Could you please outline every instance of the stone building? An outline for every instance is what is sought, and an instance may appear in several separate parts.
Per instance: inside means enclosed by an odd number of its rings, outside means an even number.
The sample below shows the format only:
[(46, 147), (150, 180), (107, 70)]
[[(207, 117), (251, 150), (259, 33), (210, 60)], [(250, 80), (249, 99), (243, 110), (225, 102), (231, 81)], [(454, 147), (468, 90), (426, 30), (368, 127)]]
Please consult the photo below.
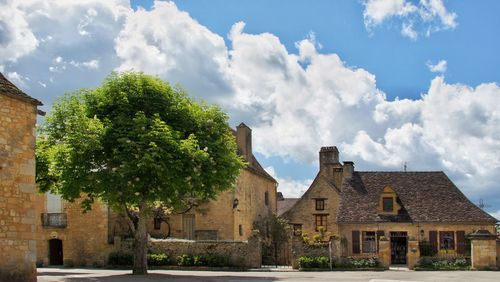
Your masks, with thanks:
[(0, 72), (0, 253), (3, 257), (0, 261), (0, 281), (36, 281), (35, 252), (36, 252), (35, 227), (36, 214), (34, 210), (35, 192), (35, 129), (37, 114), (44, 114), (36, 108), (42, 105), (41, 102), (25, 94), (9, 81)]
[[(339, 161), (339, 153), (336, 147), (322, 147), (319, 153), (320, 170), (309, 188), (299, 200), (278, 200), (278, 208), (284, 218), (288, 219), (296, 235), (306, 235), (311, 241), (336, 239), (340, 242), (339, 251), (342, 256), (369, 256), (378, 255), (384, 258), (387, 264), (407, 264), (411, 269), (421, 255), (462, 255), (470, 251), (467, 242), (472, 233), (482, 230), (494, 234), (497, 220), (470, 202), (443, 172), (369, 172), (355, 171), (353, 162), (345, 161), (342, 165)], [(420, 254), (421, 249), (429, 254)]]
[(247, 240), (251, 234), (253, 223), (269, 213), (276, 213), (276, 195), (277, 181), (265, 171), (252, 153), (252, 138), (251, 129), (242, 122), (233, 133), (236, 139), (239, 155), (243, 156), (248, 163), (247, 167), (242, 169), (236, 183), (235, 189), (221, 193), (216, 199), (200, 206), (187, 213), (169, 216), (166, 223), (154, 218), (148, 226), (149, 233), (154, 237), (169, 237), (202, 240), (208, 239), (215, 240)]
[(51, 265), (84, 266), (100, 266), (106, 263), (107, 256), (114, 247), (111, 243), (109, 230), (111, 214), (106, 205), (99, 202), (95, 203), (90, 211), (83, 213), (80, 205), (80, 201), (70, 202), (61, 199), (61, 196), (48, 193), (42, 194), (38, 193), (35, 200), (36, 228), (37, 254), (37, 264), (45, 266)]

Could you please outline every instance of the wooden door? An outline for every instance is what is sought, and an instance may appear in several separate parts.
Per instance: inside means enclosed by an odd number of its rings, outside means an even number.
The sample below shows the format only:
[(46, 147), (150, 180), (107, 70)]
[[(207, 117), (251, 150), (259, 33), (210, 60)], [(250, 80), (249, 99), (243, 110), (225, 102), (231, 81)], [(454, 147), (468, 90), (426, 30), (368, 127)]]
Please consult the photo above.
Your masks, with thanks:
[(49, 241), (49, 264), (52, 265), (62, 265), (63, 263), (63, 249), (62, 240), (56, 239), (52, 239), (50, 240)]
[(184, 214), (183, 217), (183, 231), (184, 237), (185, 239), (194, 240), (195, 220), (195, 215), (191, 214)]

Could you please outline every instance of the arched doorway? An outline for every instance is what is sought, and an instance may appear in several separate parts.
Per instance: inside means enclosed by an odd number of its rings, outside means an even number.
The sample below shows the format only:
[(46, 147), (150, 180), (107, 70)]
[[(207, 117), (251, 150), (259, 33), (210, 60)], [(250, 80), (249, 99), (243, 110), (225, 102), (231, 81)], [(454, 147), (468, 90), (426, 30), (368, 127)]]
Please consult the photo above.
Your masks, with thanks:
[(62, 265), (63, 263), (63, 249), (62, 240), (58, 239), (52, 239), (50, 240), (49, 241), (49, 264), (52, 265)]

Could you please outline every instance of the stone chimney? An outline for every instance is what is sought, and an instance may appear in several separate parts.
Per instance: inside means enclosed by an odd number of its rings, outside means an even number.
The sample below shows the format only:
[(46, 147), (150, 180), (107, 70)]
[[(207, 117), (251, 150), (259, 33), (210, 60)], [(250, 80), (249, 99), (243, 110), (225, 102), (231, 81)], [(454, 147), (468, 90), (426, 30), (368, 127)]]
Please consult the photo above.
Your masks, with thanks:
[(320, 170), (320, 174), (332, 180), (339, 189), (340, 189), (343, 179), (343, 170), (342, 165), (339, 161), (339, 152), (336, 146), (330, 146), (328, 147), (322, 147), (319, 153)]
[(252, 158), (252, 138), (251, 129), (243, 123), (241, 123), (241, 124), (237, 126), (236, 137), (237, 144), (239, 153), (249, 162), (251, 162)]
[(344, 161), (343, 164), (343, 176), (345, 179), (349, 179), (353, 177), (352, 176), (354, 171), (354, 163), (351, 161)]

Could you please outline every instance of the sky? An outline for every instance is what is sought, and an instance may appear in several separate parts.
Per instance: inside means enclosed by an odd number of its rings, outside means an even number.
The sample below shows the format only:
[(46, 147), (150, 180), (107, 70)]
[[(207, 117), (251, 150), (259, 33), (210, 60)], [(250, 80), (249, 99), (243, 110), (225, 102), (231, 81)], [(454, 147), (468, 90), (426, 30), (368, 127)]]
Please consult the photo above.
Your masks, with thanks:
[(470, 200), (477, 204), (482, 199), (488, 212), (500, 219), (500, 70), (499, 1), (386, 0), (288, 1), (241, 1), (201, 0), (193, 1), (85, 0), (63, 1), (35, 0), (0, 0), (0, 71), (24, 91), (46, 104), (41, 108), (50, 113), (51, 105), (58, 97), (83, 87), (94, 88), (113, 71), (135, 70), (158, 76), (173, 84), (180, 84), (196, 99), (218, 104), (229, 114), (231, 127), (243, 122), (252, 128), (254, 152), (261, 163), (280, 183), (278, 189), (288, 197), (298, 197), (307, 189), (318, 171), (318, 152), (321, 146), (338, 146), (341, 160), (354, 161), (356, 171), (402, 171), (405, 162), (409, 171), (444, 171)]

